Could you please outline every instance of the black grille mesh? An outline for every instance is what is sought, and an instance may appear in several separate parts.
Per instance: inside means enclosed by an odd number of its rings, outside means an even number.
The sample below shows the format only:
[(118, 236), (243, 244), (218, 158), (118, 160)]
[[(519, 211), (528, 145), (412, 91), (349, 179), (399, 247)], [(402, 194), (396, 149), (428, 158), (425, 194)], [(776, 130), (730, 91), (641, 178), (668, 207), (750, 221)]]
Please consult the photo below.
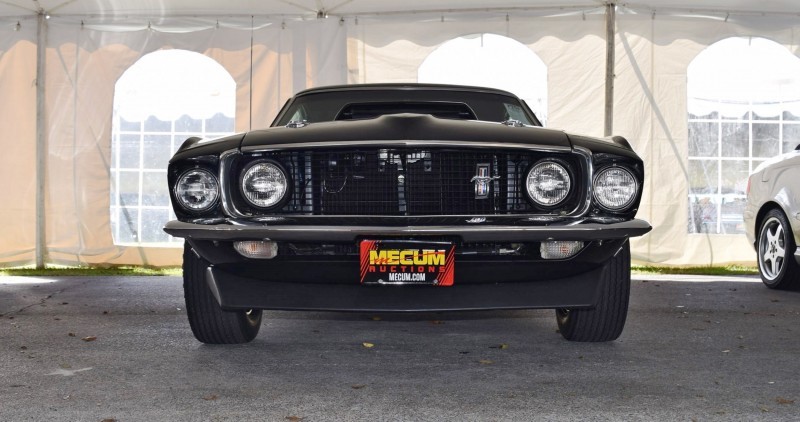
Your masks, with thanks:
[[(275, 214), (339, 215), (486, 215), (540, 212), (527, 199), (523, 181), (531, 164), (545, 157), (543, 153), (510, 150), (505, 151), (401, 148), (375, 149), (344, 149), (270, 152), (265, 155), (283, 164), (293, 181), (292, 196), (282, 209), (268, 213)], [(476, 198), (476, 185), (482, 181), (472, 179), (479, 175), (480, 166), (484, 169), (488, 192), (481, 198)], [(572, 154), (558, 154), (561, 160), (568, 162), (574, 177), (580, 174), (580, 163)], [(578, 195), (574, 194), (563, 205), (564, 210), (571, 211), (575, 208)], [(560, 210), (546, 210), (550, 213)]]

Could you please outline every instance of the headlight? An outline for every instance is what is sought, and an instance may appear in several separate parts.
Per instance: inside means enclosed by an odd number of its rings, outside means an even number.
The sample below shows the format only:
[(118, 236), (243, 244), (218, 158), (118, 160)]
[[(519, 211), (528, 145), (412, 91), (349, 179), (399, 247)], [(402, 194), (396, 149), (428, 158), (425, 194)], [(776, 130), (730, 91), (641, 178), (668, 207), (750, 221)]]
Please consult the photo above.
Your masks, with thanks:
[(208, 171), (199, 169), (192, 169), (184, 173), (178, 180), (175, 187), (175, 196), (182, 207), (188, 210), (197, 212), (204, 211), (212, 207), (216, 202), (219, 196), (219, 185), (215, 176)]
[(251, 165), (244, 173), (241, 180), (242, 191), (245, 198), (249, 203), (257, 207), (264, 208), (269, 208), (279, 203), (285, 195), (288, 189), (287, 177), (282, 169), (277, 163), (266, 161), (262, 161)]
[(599, 172), (594, 179), (594, 197), (601, 206), (611, 211), (619, 211), (629, 206), (634, 200), (637, 194), (638, 186), (636, 179), (628, 170), (620, 167), (609, 167)]
[(570, 192), (571, 182), (569, 173), (563, 165), (553, 161), (542, 161), (533, 166), (527, 176), (526, 186), (528, 194), (533, 201), (542, 206), (549, 207), (557, 205), (566, 199)]

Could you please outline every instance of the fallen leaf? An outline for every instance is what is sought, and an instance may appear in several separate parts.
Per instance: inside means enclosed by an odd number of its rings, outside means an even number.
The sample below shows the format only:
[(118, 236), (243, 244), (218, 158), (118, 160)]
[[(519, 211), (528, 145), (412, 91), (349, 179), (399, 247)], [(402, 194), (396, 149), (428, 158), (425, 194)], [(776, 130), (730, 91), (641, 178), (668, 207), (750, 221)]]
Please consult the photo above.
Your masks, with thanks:
[(351, 385), (351, 388), (354, 389), (362, 389), (366, 387), (366, 385), (362, 384), (358, 384), (354, 385)]
[(69, 334), (68, 332), (68, 336), (71, 337), (76, 337), (75, 333), (70, 332)]
[(444, 321), (438, 320), (431, 320), (430, 323), (434, 325), (440, 325), (444, 324)]
[(486, 359), (482, 359), (478, 361), (481, 364), (486, 365), (490, 365), (494, 363), (492, 360)]
[(499, 345), (499, 349), (504, 350), (509, 348), (508, 344), (504, 344), (504, 343)]
[(293, 416), (288, 416), (284, 418), (291, 422), (299, 422), (303, 420), (305, 418), (301, 417)]
[(792, 400), (781, 397), (777, 397), (775, 401), (776, 401), (776, 403), (783, 405), (787, 405), (794, 404), (796, 400)]
[(781, 302), (777, 299), (772, 299), (771, 302), (774, 303)]
[(92, 367), (87, 367), (89, 368), (83, 368), (74, 370), (68, 369), (59, 369), (50, 373), (49, 373), (45, 375), (51, 376), (55, 375), (68, 376), (73, 376), (80, 372), (87, 371), (93, 369)]
[(382, 318), (378, 316), (374, 316), (370, 318), (374, 321), (381, 321), (382, 319)]
[(465, 355), (471, 353), (468, 351), (460, 351), (459, 354)]
[(368, 348), (373, 348), (375, 345), (372, 343), (366, 342), (364, 342), (362, 343), (363, 347)]
[(100, 422), (117, 422), (117, 420), (112, 418), (107, 418), (105, 419), (104, 419)]
[(218, 396), (215, 394), (212, 394), (202, 397), (203, 400), (209, 401), (213, 401), (218, 399)]
[(109, 314), (109, 311), (103, 311), (104, 316), (105, 315)]
[(27, 346), (21, 346), (20, 349), (22, 350), (26, 350), (28, 349)]
[(69, 303), (67, 302), (62, 302), (61, 305), (66, 305)]
[(81, 339), (86, 342), (91, 342), (96, 340), (98, 338), (95, 336), (88, 336)]
[(52, 318), (56, 321), (60, 321), (62, 319), (55, 317), (57, 318)]
[(768, 413), (770, 410), (766, 407), (760, 407), (760, 410), (764, 413)]

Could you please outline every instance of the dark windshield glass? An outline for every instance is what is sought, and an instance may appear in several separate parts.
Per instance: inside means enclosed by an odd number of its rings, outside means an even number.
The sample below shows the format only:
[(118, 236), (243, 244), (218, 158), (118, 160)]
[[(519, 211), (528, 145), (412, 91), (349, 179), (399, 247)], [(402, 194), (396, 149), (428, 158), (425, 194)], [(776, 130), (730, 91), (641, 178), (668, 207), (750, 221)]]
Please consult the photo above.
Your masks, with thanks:
[(437, 102), (428, 102), (430, 103), (418, 102), (411, 103), (405, 102), (398, 102), (396, 103), (364, 103), (348, 104), (340, 111), (334, 120), (349, 120), (368, 119), (390, 114), (410, 113), (423, 114), (429, 114), (439, 118), (471, 120), (475, 120), (476, 116), (465, 104), (461, 104)]
[(407, 113), (429, 114), (441, 118), (500, 122), (512, 119), (530, 125), (538, 124), (517, 98), (490, 92), (485, 92), (413, 89), (409, 90), (397, 89), (364, 89), (321, 92), (302, 95), (294, 98), (280, 114), (272, 126), (282, 126), (292, 121), (307, 121), (311, 123), (339, 120), (370, 119), (386, 114)]

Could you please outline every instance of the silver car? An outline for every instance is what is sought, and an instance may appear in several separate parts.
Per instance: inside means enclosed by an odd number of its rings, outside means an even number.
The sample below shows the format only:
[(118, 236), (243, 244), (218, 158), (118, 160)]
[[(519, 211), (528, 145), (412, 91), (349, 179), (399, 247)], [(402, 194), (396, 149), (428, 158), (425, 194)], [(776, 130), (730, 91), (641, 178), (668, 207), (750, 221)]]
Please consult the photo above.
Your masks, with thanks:
[(800, 290), (800, 251), (796, 248), (800, 238), (800, 145), (793, 151), (776, 157), (761, 164), (750, 176), (748, 183), (747, 203), (744, 213), (745, 230), (749, 242), (756, 248), (758, 267), (762, 280), (767, 287), (775, 289)]

